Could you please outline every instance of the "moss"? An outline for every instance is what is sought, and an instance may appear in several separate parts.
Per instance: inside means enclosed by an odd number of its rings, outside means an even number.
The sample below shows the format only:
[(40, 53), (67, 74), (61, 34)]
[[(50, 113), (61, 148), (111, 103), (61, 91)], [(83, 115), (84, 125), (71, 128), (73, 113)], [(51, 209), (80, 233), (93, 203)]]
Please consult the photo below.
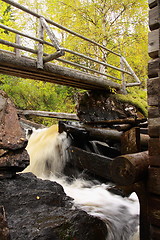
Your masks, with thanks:
[(141, 92), (139, 94), (138, 92), (134, 94), (132, 93), (126, 94), (128, 95), (117, 94), (115, 95), (116, 99), (122, 102), (126, 102), (131, 104), (135, 106), (138, 110), (139, 111), (146, 117), (148, 116), (148, 111), (147, 107), (148, 109), (147, 100), (147, 93), (143, 91), (143, 95)]

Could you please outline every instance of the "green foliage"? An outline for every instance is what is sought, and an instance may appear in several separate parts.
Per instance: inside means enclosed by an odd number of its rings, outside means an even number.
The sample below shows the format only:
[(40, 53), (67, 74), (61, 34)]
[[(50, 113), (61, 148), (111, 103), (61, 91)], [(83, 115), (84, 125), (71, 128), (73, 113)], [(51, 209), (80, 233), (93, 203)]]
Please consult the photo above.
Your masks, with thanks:
[[(129, 94), (122, 97), (126, 99), (130, 99), (141, 107), (146, 114), (147, 109), (146, 92), (145, 90), (147, 75), (148, 53), (147, 47), (148, 23), (148, 4), (146, 0), (60, 0), (37, 0), (33, 1), (19, 0), (20, 4), (24, 5), (35, 12), (53, 20), (54, 21), (99, 43), (106, 47), (123, 55), (127, 60), (139, 78), (142, 82), (142, 86), (138, 87), (134, 87), (128, 90)], [(24, 80), (12, 77), (0, 75), (0, 88), (5, 90), (14, 101), (18, 108), (26, 109), (67, 112), (74, 112), (74, 108), (77, 97), (80, 90), (64, 86), (30, 80)], [(89, 43), (69, 34), (52, 26), (52, 29), (62, 46), (71, 50), (82, 53), (89, 56), (119, 67), (119, 58), (103, 51)], [(34, 17), (27, 18), (29, 15), (19, 10), (15, 10), (1, 0), (0, 5), (1, 9), (0, 18), (1, 23), (11, 27), (16, 27), (16, 29), (29, 33), (33, 36), (38, 36), (38, 29), (39, 21)], [(100, 71), (98, 64), (94, 64), (87, 60), (66, 53), (65, 59), (76, 62)], [(0, 33), (3, 39), (14, 42), (15, 34), (6, 32), (0, 29)], [(36, 43), (30, 40), (23, 39), (21, 43), (37, 48)], [(114, 70), (107, 68), (105, 70), (107, 74), (111, 74), (117, 77), (121, 77), (120, 73), (116, 74)], [(49, 53), (53, 53), (54, 49), (50, 47), (45, 47), (45, 52)], [(4, 46), (0, 46), (0, 48), (10, 50), (11, 48)], [(50, 41), (47, 35), (45, 33), (45, 40)], [(38, 120), (43, 124), (45, 120)], [(132, 81), (128, 77), (127, 81)], [(47, 119), (45, 124), (49, 122)]]
[[(14, 102), (17, 108), (19, 109), (38, 110), (42, 111), (59, 112), (74, 112), (75, 105), (73, 97), (75, 93), (73, 93), (74, 89), (65, 87), (66, 86), (61, 86), (55, 85), (51, 83), (46, 83), (38, 81), (30, 80), (26, 79), (26, 80), (19, 78), (6, 76), (4, 75), (0, 75), (0, 89), (4, 90)], [(40, 123), (47, 125), (53, 124), (55, 120), (40, 118), (36, 118), (35, 120)]]

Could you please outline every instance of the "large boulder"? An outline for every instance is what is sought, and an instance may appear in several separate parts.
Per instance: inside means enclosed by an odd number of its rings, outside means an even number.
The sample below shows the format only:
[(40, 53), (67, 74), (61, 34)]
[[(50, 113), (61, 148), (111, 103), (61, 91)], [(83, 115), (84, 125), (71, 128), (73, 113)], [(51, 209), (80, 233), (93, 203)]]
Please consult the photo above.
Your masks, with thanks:
[(52, 182), (48, 180), (42, 180), (29, 173), (18, 174), (14, 179), (4, 179), (0, 181), (0, 205), (3, 205), (6, 213), (7, 222), (10, 233), (10, 239), (13, 240), (73, 240), (105, 240), (107, 235), (107, 228), (104, 222), (97, 218), (89, 215), (84, 211), (73, 208), (72, 199), (65, 194), (61, 185), (55, 182)]

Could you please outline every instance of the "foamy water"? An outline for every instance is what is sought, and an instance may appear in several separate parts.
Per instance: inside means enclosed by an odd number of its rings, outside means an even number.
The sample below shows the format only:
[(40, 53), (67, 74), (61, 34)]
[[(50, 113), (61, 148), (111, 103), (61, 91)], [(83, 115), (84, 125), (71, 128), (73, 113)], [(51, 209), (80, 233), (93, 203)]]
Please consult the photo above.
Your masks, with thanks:
[(80, 178), (76, 179), (70, 183), (66, 182), (66, 177), (62, 174), (65, 164), (68, 158), (67, 155), (67, 149), (70, 143), (66, 136), (66, 133), (58, 134), (57, 126), (53, 126), (49, 128), (39, 131), (35, 131), (30, 138), (28, 143), (27, 150), (30, 156), (30, 165), (23, 172), (32, 172), (38, 177), (44, 179), (48, 179), (52, 181), (55, 181), (62, 185), (66, 194), (73, 198), (74, 208), (78, 208), (83, 210), (92, 215), (97, 217), (101, 219), (106, 223), (109, 233), (106, 240), (135, 240), (139, 239), (137, 235), (138, 227), (139, 203), (136, 194), (134, 193), (128, 198), (124, 198), (120, 196), (110, 193), (108, 189), (111, 185), (103, 184), (95, 184), (94, 182), (85, 180)]

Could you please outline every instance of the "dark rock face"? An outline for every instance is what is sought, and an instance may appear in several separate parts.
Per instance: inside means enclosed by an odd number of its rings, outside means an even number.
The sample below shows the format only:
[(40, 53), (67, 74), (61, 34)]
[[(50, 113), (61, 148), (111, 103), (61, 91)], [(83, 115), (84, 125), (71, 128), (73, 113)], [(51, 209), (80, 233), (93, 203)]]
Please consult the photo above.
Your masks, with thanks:
[(7, 222), (10, 233), (10, 239), (13, 240), (105, 240), (107, 233), (107, 229), (105, 223), (100, 220), (99, 219), (89, 215), (85, 212), (77, 209), (73, 210), (72, 199), (65, 194), (61, 185), (51, 181), (38, 179), (31, 173), (19, 174), (13, 179), (4, 179), (0, 181), (0, 205), (3, 205), (6, 213)]

